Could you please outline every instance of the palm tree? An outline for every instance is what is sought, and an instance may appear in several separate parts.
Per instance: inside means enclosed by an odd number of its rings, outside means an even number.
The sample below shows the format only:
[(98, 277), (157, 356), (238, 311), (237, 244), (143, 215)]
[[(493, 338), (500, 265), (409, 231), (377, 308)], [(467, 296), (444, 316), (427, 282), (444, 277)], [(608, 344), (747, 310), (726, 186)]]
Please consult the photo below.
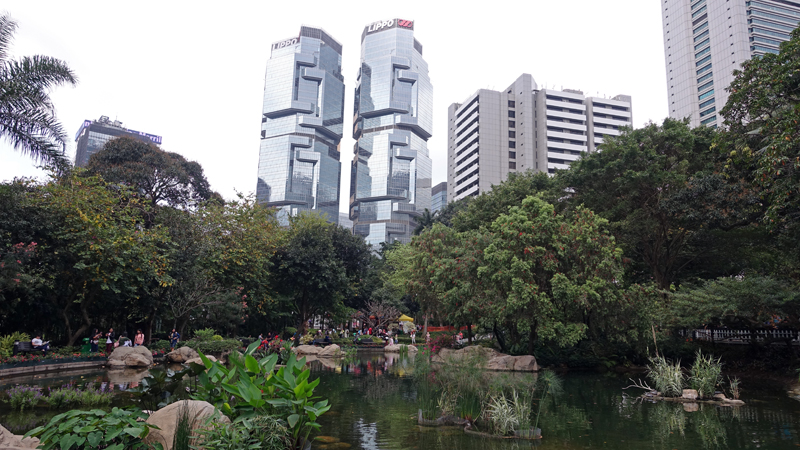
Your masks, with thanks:
[(66, 133), (55, 117), (55, 109), (49, 95), (49, 90), (54, 87), (66, 84), (75, 85), (78, 81), (71, 69), (63, 62), (55, 58), (39, 55), (10, 59), (8, 51), (18, 24), (7, 13), (0, 16), (0, 136), (9, 142), (17, 150), (61, 172), (70, 166), (63, 152), (67, 139)]
[(418, 226), (413, 230), (413, 235), (418, 235), (422, 233), (426, 228), (432, 227), (435, 217), (435, 213), (432, 214), (429, 209), (426, 208), (421, 216), (416, 220)]

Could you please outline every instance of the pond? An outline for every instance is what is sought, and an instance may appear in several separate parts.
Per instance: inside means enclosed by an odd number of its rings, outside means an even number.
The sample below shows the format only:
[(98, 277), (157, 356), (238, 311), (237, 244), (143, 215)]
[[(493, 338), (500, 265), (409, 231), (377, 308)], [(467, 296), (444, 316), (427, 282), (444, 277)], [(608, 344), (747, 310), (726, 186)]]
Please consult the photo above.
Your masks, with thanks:
[[(800, 445), (800, 402), (789, 398), (780, 387), (755, 387), (756, 380), (745, 380), (743, 396), (748, 405), (738, 408), (726, 408), (703, 405), (695, 412), (686, 412), (682, 404), (640, 402), (635, 397), (638, 393), (621, 390), (630, 383), (623, 376), (591, 373), (570, 373), (563, 375), (564, 394), (546, 401), (540, 426), (543, 436), (541, 441), (503, 441), (470, 436), (457, 427), (427, 428), (416, 425), (417, 391), (413, 378), (413, 356), (384, 355), (380, 353), (362, 352), (351, 362), (314, 361), (311, 370), (322, 380), (316, 392), (331, 401), (333, 408), (319, 419), (323, 427), (321, 434), (334, 443), (315, 443), (313, 448), (321, 450), (439, 450), (584, 449), (656, 450), (687, 449), (797, 449)], [(143, 374), (134, 372), (85, 371), (0, 380), (0, 390), (17, 384), (37, 384), (41, 386), (60, 386), (71, 382), (79, 386), (104, 384), (120, 394), (114, 403), (125, 404), (130, 401), (124, 391), (139, 380)], [(41, 408), (21, 413), (10, 411), (7, 405), (0, 404), (0, 424), (18, 434), (41, 424), (57, 413)]]

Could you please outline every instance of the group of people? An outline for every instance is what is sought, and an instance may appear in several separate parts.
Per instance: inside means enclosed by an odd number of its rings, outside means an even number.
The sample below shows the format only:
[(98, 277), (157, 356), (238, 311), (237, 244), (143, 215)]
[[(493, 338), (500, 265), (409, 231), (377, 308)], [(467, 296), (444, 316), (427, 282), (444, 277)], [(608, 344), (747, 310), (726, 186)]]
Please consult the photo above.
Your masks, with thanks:
[(144, 345), (144, 335), (141, 329), (138, 329), (133, 340), (129, 339), (126, 332), (121, 333), (118, 338), (112, 327), (106, 332), (102, 332), (97, 329), (95, 329), (90, 339), (91, 348), (91, 352), (98, 352), (101, 341), (105, 341), (105, 353), (111, 353), (115, 347), (127, 347)]

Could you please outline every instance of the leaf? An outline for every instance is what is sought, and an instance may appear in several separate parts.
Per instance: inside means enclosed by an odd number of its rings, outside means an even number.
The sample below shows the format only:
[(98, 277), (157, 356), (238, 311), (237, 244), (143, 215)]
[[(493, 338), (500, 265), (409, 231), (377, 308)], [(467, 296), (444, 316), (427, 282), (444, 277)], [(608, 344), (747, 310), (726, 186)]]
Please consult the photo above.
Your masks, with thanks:
[(248, 371), (252, 372), (252, 373), (256, 374), (260, 373), (260, 366), (258, 362), (252, 355), (248, 354), (245, 357), (245, 365)]
[(294, 428), (298, 422), (300, 418), (300, 414), (291, 414), (287, 419), (288, 425), (292, 428)]
[(103, 437), (103, 433), (99, 432), (96, 432), (88, 434), (87, 439), (88, 442), (91, 447), (98, 447)]
[(59, 450), (69, 450), (72, 446), (76, 444), (77, 436), (68, 434), (61, 437), (59, 441)]
[(128, 427), (123, 429), (123, 431), (133, 437), (138, 438), (142, 433), (143, 429), (141, 428), (136, 428)]

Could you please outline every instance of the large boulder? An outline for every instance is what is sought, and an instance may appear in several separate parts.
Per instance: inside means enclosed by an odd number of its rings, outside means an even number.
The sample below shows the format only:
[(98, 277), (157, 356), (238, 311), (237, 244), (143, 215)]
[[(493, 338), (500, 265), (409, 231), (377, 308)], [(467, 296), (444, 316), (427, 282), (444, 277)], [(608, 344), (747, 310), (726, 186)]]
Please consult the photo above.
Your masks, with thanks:
[(463, 360), (469, 360), (473, 358), (479, 358), (486, 361), (486, 369), (498, 371), (508, 371), (535, 372), (539, 370), (535, 357), (531, 355), (515, 356), (506, 355), (489, 348), (478, 346), (470, 346), (459, 350), (445, 349), (441, 349), (439, 353), (432, 358), (433, 362), (446, 364), (451, 363), (458, 363)]
[[(204, 364), (200, 357), (198, 356), (197, 358), (193, 358), (188, 360), (183, 363), (187, 365), (188, 365), (192, 363), (197, 363), (195, 364), (203, 365)], [(213, 362), (217, 362), (217, 358), (212, 355), (206, 355), (207, 359)]]
[[(164, 450), (172, 450), (172, 446), (178, 420), (183, 408), (188, 408), (189, 414), (189, 420), (193, 430), (200, 428), (208, 417), (214, 415), (216, 411), (213, 405), (205, 401), (187, 400), (173, 403), (153, 413), (145, 422), (159, 428), (151, 430), (144, 440), (145, 444), (152, 444), (159, 443), (163, 446)], [(230, 423), (229, 418), (220, 414), (218, 421), (222, 423)]]
[(181, 347), (167, 354), (166, 357), (169, 362), (178, 363), (184, 363), (190, 359), (199, 358), (199, 355), (197, 351), (189, 347)]
[(440, 350), (438, 354), (433, 357), (432, 361), (435, 362), (445, 363), (450, 362), (457, 362), (463, 359), (469, 359), (477, 357), (484, 358), (488, 360), (502, 354), (490, 348), (479, 346), (471, 346), (456, 350), (444, 348)]
[(118, 347), (109, 355), (107, 365), (114, 369), (122, 369), (128, 367), (139, 367), (146, 368), (153, 365), (153, 359), (151, 351), (142, 345), (137, 347)]
[(516, 357), (512, 356), (505, 355), (501, 355), (490, 359), (487, 363), (486, 368), (490, 370), (503, 371), (513, 371), (516, 361)]
[(405, 346), (410, 354), (411, 353), (418, 352), (418, 348), (412, 345), (398, 344), (391, 344), (384, 347), (384, 353), (400, 353)]
[(37, 438), (23, 438), (22, 436), (13, 434), (8, 430), (1, 426), (0, 427), (0, 450), (25, 449), (35, 449), (39, 444), (40, 440)]
[(308, 345), (300, 345), (292, 350), (298, 355), (318, 355), (322, 349), (319, 347)]
[(342, 353), (340, 347), (336, 344), (331, 344), (321, 349), (317, 354), (317, 356), (322, 357), (336, 357), (341, 356)]
[(531, 355), (517, 356), (516, 359), (513, 370), (515, 371), (528, 372), (539, 372), (539, 367), (536, 360), (534, 356)]

